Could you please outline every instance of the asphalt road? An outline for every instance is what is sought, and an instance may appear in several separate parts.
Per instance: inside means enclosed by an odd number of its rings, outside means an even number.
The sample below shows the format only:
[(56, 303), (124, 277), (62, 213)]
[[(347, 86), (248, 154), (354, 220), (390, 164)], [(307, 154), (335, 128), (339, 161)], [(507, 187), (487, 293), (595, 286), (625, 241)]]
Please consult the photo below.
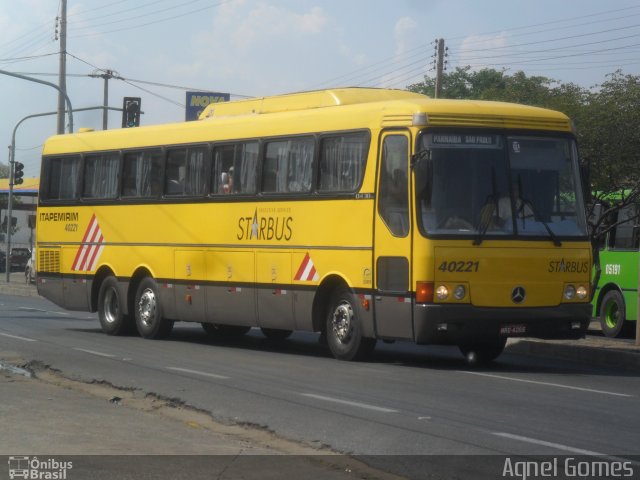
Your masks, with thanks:
[(110, 337), (102, 333), (95, 315), (64, 311), (43, 299), (0, 295), (0, 352), (14, 352), (26, 360), (37, 360), (63, 372), (67, 376), (88, 381), (101, 379), (119, 387), (132, 387), (165, 397), (179, 399), (222, 420), (266, 427), (279, 435), (314, 446), (327, 446), (337, 452), (365, 456), (370, 463), (418, 478), (424, 457), (416, 457), (412, 465), (396, 456), (446, 454), (499, 455), (600, 455), (626, 459), (640, 454), (640, 414), (640, 375), (635, 372), (587, 366), (560, 360), (541, 359), (506, 353), (489, 367), (470, 369), (454, 347), (423, 347), (401, 343), (388, 345), (380, 342), (371, 360), (363, 363), (340, 362), (332, 358), (326, 348), (318, 344), (317, 335), (295, 334), (281, 344), (266, 340), (257, 329), (239, 340), (211, 340), (197, 324), (177, 324), (171, 337), (164, 341), (145, 340), (138, 337)]

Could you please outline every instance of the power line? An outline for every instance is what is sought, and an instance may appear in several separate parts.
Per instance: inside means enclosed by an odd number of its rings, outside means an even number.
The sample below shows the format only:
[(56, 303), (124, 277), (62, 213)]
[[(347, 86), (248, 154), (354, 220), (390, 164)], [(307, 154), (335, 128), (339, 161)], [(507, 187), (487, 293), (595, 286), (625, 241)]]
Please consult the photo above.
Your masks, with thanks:
[[(192, 0), (187, 2), (182, 2), (177, 5), (154, 11), (151, 13), (126, 18), (92, 25), (76, 27), (74, 30), (83, 30), (125, 22), (134, 21), (141, 18), (147, 18), (151, 15), (157, 15), (172, 10), (179, 9), (191, 4), (200, 2), (203, 0)], [(96, 18), (104, 19), (104, 18), (116, 16), (133, 11), (143, 9), (153, 5), (157, 6), (157, 0), (145, 3), (132, 8), (109, 14), (92, 17), (88, 20)]]
[[(216, 4), (189, 11), (179, 15), (175, 15), (165, 18), (134, 25), (129, 27), (125, 27), (117, 29), (93, 33), (78, 35), (71, 35), (70, 38), (77, 38), (94, 36), (140, 28), (147, 26), (170, 21), (214, 8), (216, 8), (231, 1), (232, 0), (225, 0)], [(122, 23), (120, 22), (112, 22), (115, 23)], [(139, 16), (134, 18), (140, 18)]]

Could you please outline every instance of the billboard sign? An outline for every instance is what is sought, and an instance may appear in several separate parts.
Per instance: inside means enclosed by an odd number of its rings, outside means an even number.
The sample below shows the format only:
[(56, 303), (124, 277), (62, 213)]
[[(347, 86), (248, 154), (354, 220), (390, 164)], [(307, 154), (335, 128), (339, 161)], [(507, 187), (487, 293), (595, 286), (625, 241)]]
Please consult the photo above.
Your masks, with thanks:
[(188, 92), (186, 94), (186, 110), (185, 121), (190, 121), (197, 120), (201, 112), (211, 103), (218, 103), (228, 101), (230, 100), (230, 93), (208, 92)]

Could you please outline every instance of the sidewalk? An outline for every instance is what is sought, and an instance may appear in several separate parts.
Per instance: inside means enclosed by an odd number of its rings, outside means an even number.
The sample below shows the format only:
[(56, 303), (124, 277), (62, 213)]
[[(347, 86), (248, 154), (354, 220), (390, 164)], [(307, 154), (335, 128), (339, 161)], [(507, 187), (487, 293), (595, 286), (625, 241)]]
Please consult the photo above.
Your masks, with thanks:
[(14, 272), (10, 273), (10, 282), (7, 284), (6, 277), (6, 272), (2, 272), (0, 275), (0, 293), (3, 294), (21, 296), (38, 296), (37, 289), (35, 284), (27, 284), (25, 280), (25, 276), (24, 272)]
[(207, 414), (138, 392), (122, 391), (106, 385), (81, 383), (67, 379), (47, 370), (38, 370), (32, 377), (28, 371), (14, 368), (8, 362), (0, 365), (0, 417), (2, 421), (2, 433), (0, 437), (0, 480), (10, 477), (10, 469), (23, 462), (20, 468), (31, 468), (33, 473), (49, 473), (53, 470), (68, 469), (64, 476), (28, 476), (23, 478), (162, 479), (179, 479), (242, 478), (249, 479), (309, 478), (325, 480), (359, 479), (382, 480), (399, 480), (396, 476), (371, 468), (354, 458), (280, 438), (267, 430), (219, 423)]
[[(591, 321), (590, 332), (596, 334), (580, 340), (562, 340), (558, 341), (514, 338), (509, 340), (505, 352), (568, 360), (599, 366), (630, 369), (640, 371), (640, 347), (635, 346), (635, 339), (612, 339), (602, 336), (598, 336), (600, 329), (598, 321)], [(7, 283), (5, 278), (6, 274), (0, 274), (0, 294), (4, 294), (20, 296), (38, 296), (35, 284), (26, 284), (24, 273), (15, 271), (11, 276), (11, 282)]]

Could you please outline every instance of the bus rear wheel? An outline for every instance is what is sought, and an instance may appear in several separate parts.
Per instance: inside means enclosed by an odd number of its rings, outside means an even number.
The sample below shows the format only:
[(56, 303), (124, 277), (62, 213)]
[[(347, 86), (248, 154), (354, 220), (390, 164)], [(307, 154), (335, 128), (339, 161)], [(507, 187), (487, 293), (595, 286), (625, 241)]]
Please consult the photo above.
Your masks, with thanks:
[(340, 360), (354, 361), (366, 358), (375, 349), (376, 338), (367, 338), (363, 336), (362, 325), (357, 313), (357, 305), (351, 292), (346, 288), (340, 288), (333, 294), (326, 320), (326, 335), (327, 343), (334, 357)]
[(624, 299), (621, 293), (616, 290), (611, 290), (605, 294), (601, 302), (599, 319), (603, 333), (606, 337), (615, 338), (623, 335), (626, 329), (626, 307)]
[(116, 278), (112, 276), (105, 278), (100, 287), (98, 298), (98, 315), (102, 330), (109, 335), (123, 335), (129, 333), (133, 330), (133, 324), (132, 319), (128, 316), (123, 314), (121, 298), (119, 292)]
[(159, 299), (157, 283), (151, 277), (146, 277), (141, 282), (136, 291), (135, 302), (134, 306), (136, 327), (142, 337), (152, 339), (162, 339), (169, 336), (173, 327), (173, 321), (163, 318), (161, 305)]
[(507, 338), (500, 338), (495, 341), (487, 343), (469, 344), (464, 344), (459, 346), (460, 351), (465, 357), (469, 365), (481, 365), (491, 362), (501, 355), (506, 345)]

